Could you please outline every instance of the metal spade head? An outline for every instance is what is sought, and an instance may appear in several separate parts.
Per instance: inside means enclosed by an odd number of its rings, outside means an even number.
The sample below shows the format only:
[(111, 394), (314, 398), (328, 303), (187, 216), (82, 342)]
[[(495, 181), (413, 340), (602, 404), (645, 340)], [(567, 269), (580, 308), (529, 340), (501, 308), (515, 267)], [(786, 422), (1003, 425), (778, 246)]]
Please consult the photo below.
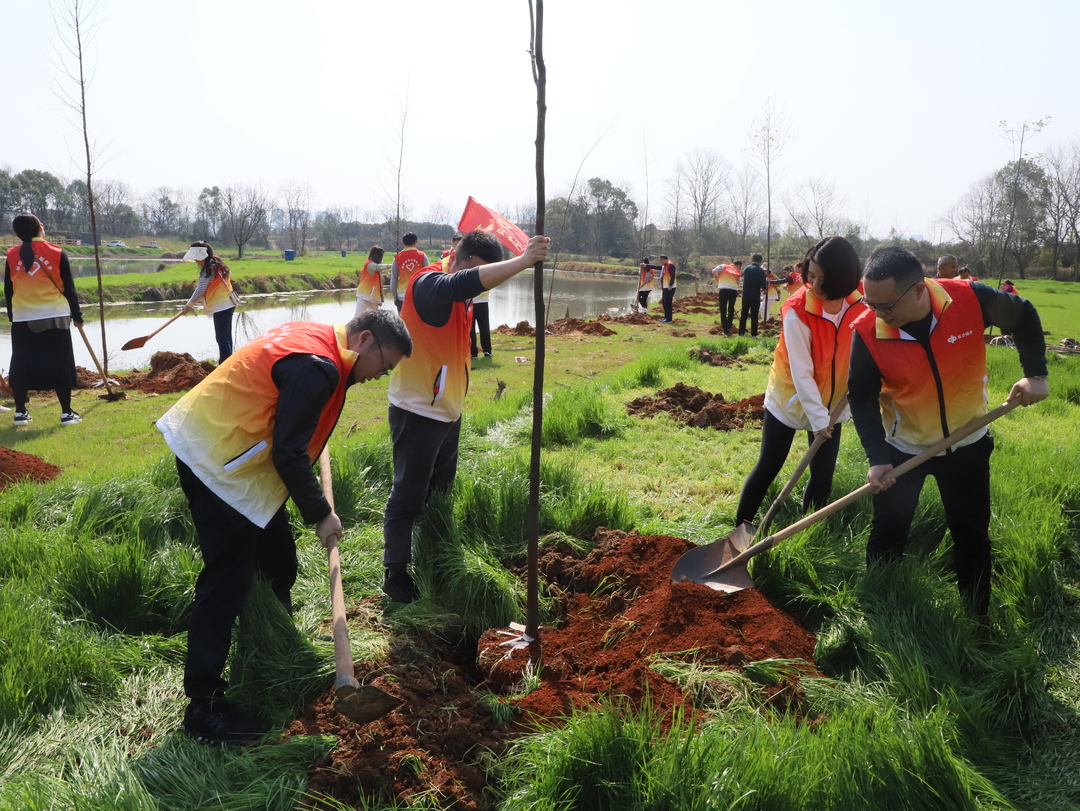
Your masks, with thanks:
[(345, 685), (337, 688), (334, 706), (339, 712), (357, 723), (363, 724), (379, 719), (405, 702), (371, 685), (361, 685), (357, 686)]
[(717, 572), (753, 544), (755, 531), (754, 525), (744, 523), (732, 531), (723, 539), (691, 549), (682, 555), (674, 565), (671, 578), (672, 583), (695, 582), (725, 593), (729, 593), (754, 587), (745, 562)]

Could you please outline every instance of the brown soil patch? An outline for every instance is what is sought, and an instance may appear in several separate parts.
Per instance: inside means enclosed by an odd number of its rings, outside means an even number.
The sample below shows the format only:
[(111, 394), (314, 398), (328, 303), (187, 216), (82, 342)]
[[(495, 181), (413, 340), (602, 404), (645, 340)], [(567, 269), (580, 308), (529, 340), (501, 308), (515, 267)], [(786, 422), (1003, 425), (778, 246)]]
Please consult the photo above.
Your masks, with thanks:
[[(550, 323), (545, 330), (546, 335), (564, 336), (583, 335), (593, 335), (605, 337), (618, 334), (613, 330), (607, 327), (599, 321), (589, 321), (577, 318), (563, 318)], [(510, 335), (520, 337), (535, 337), (535, 329), (526, 321), (521, 321), (514, 327), (510, 327), (505, 324), (495, 328), (494, 332), (504, 335)]]
[[(332, 710), (332, 692), (323, 695), (289, 726), (288, 735), (333, 735), (340, 741), (332, 753), (309, 770), (310, 787), (358, 808), (371, 807), (373, 800), (407, 805), (424, 795), (444, 809), (494, 809), (497, 799), (490, 786), (487, 765), (517, 737), (560, 722), (573, 708), (600, 704), (607, 699), (649, 706), (665, 718), (678, 706), (691, 715), (702, 712), (678, 685), (652, 668), (655, 654), (730, 670), (768, 657), (805, 660), (805, 672), (816, 673), (812, 661), (814, 637), (754, 589), (726, 596), (698, 584), (670, 584), (670, 568), (690, 544), (681, 539), (599, 529), (594, 550), (581, 557), (564, 542), (541, 549), (539, 568), (542, 585), (554, 599), (563, 617), (556, 625), (542, 628), (539, 641), (514, 651), (500, 644), (512, 638), (507, 631), (487, 631), (476, 650), (463, 651), (431, 637), (404, 640), (385, 660), (357, 665), (356, 676), (404, 700), (405, 704), (377, 721), (360, 727)], [(766, 706), (801, 716), (804, 708), (796, 674), (759, 689)], [(517, 681), (528, 667), (538, 667), (540, 686), (525, 696), (482, 699), (486, 689)], [(500, 727), (488, 707), (493, 699), (517, 709), (515, 722)], [(505, 562), (522, 577), (523, 559)], [(379, 601), (371, 599), (360, 610), (376, 613)], [(499, 668), (511, 674), (500, 682)]]
[(680, 382), (671, 388), (659, 391), (656, 395), (639, 397), (627, 404), (628, 414), (649, 418), (660, 412), (666, 412), (682, 423), (695, 427), (710, 427), (719, 430), (743, 430), (749, 423), (760, 422), (764, 417), (764, 394), (755, 395), (733, 403), (727, 402), (721, 393), (711, 394), (693, 386), (688, 386)]
[(526, 321), (521, 321), (514, 327), (510, 327), (504, 324), (497, 327), (492, 331), (498, 334), (526, 337), (535, 337), (535, 329)]
[(17, 451), (0, 446), (0, 491), (9, 485), (24, 479), (29, 479), (36, 482), (45, 482), (54, 478), (62, 472), (60, 468), (44, 461), (36, 456)]
[(658, 319), (642, 313), (636, 312), (632, 312), (623, 316), (612, 316), (605, 314), (598, 317), (597, 321), (608, 323), (614, 323), (634, 325), (652, 325), (657, 323)]
[[(148, 371), (133, 370), (109, 375), (110, 383), (113, 389), (130, 390), (154, 394), (178, 392), (191, 389), (217, 367), (209, 361), (196, 361), (189, 353), (156, 352), (151, 358), (151, 365)], [(76, 370), (78, 389), (101, 388), (101, 375), (77, 365)]]
[(724, 367), (737, 366), (742, 366), (741, 362), (737, 357), (702, 347), (696, 347), (689, 350), (689, 355), (702, 363), (707, 365)]

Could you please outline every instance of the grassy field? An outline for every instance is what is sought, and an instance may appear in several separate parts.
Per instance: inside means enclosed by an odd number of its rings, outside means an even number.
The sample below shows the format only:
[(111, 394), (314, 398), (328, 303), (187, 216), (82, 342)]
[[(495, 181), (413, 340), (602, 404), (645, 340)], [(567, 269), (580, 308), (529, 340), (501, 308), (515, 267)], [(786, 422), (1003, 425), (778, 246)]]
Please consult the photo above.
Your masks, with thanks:
[[(936, 490), (928, 485), (916, 522), (910, 559), (882, 576), (862, 566), (870, 504), (859, 503), (754, 560), (757, 587), (801, 618), (819, 636), (815, 658), (827, 678), (805, 684), (810, 705), (828, 720), (814, 727), (764, 711), (749, 698), (710, 707), (705, 724), (676, 723), (666, 735), (649, 714), (582, 712), (560, 731), (528, 737), (498, 768), (504, 809), (1028, 809), (1046, 811), (1080, 807), (1080, 668), (1077, 545), (1080, 508), (1080, 358), (1051, 356), (1051, 399), (1006, 416), (997, 427), (993, 474), (995, 570), (992, 628), (978, 627), (964, 611), (950, 579), (950, 552)], [(308, 768), (333, 742), (313, 737), (237, 751), (202, 747), (178, 736), (184, 615), (199, 566), (189, 517), (164, 445), (151, 424), (179, 395), (137, 396), (111, 404), (82, 391), (74, 404), (86, 420), (75, 428), (0, 429), (0, 444), (40, 456), (65, 470), (52, 484), (10, 487), (0, 500), (0, 809), (101, 809), (294, 808)], [(548, 338), (543, 530), (587, 541), (598, 523), (708, 542), (728, 532), (742, 480), (755, 462), (760, 435), (755, 431), (723, 433), (686, 427), (664, 415), (645, 420), (626, 415), (625, 402), (681, 381), (735, 400), (764, 390), (773, 341), (671, 337), (668, 326), (617, 326), (615, 337)], [(436, 552), (438, 522), (426, 522), (417, 537), (421, 584), (455, 576), (471, 588), (449, 588), (387, 614), (385, 623), (351, 629), (358, 660), (422, 629), (501, 627), (522, 613), (520, 589), (499, 572), (498, 556), (520, 550), (532, 375), (533, 340), (496, 335), (493, 358), (476, 361), (463, 429), (462, 461), (448, 520), (458, 543), (478, 553), (476, 567), (447, 574)], [(279, 723), (330, 682), (331, 650), (317, 639), (326, 617), (325, 564), (309, 530), (304, 530), (294, 624), (257, 604), (239, 640), (231, 667), (247, 675), (238, 699)], [(341, 548), (349, 604), (378, 593), (381, 512), (391, 481), (384, 380), (353, 388), (332, 443), (336, 501), (348, 528)], [(1056, 339), (1078, 322), (1071, 284), (1025, 284)], [(842, 439), (834, 496), (861, 485), (866, 465), (853, 430)], [(990, 347), (991, 401), (1000, 401), (1020, 373), (1015, 351)], [(739, 355), (740, 366), (704, 367), (687, 353), (699, 345)], [(733, 676), (685, 671), (677, 676), (700, 687)], [(776, 519), (779, 527), (797, 517), (790, 505)], [(699, 314), (687, 320), (706, 329), (715, 319)]]

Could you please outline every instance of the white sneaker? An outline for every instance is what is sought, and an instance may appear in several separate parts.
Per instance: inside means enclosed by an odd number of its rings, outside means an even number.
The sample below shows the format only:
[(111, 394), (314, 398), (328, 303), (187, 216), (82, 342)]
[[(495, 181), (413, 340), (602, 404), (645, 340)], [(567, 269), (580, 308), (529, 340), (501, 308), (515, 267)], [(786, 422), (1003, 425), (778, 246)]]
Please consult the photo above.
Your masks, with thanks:
[(81, 422), (81, 416), (74, 411), (62, 412), (60, 423), (62, 425), (73, 425)]
[(14, 426), (18, 427), (27, 425), (33, 420), (27, 411), (16, 411), (14, 414)]

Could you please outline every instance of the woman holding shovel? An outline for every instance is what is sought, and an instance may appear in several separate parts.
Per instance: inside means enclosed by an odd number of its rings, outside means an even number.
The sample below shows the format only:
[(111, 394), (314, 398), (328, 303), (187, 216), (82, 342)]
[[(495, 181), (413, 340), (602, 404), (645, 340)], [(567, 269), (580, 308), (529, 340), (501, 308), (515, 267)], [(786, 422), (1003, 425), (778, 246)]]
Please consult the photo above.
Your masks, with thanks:
[(391, 269), (393, 264), (381, 264), (384, 257), (384, 249), (377, 245), (370, 248), (368, 258), (360, 271), (356, 293), (356, 307), (354, 315), (358, 315), (368, 310), (380, 308), (384, 300), (383, 282), (382, 271)]
[(60, 425), (76, 425), (82, 419), (71, 407), (71, 391), (77, 384), (70, 330), (71, 323), (81, 326), (83, 319), (75, 291), (68, 258), (63, 250), (45, 240), (43, 226), (35, 215), (25, 214), (14, 218), (12, 228), (23, 243), (7, 250), (4, 281), (8, 317), (12, 324), (11, 335), (12, 353), (9, 377), (15, 405), (14, 426), (25, 426), (31, 421), (27, 401), (29, 390), (55, 390), (61, 409)]
[(212, 247), (205, 241), (193, 242), (184, 257), (185, 261), (195, 261), (200, 267), (197, 285), (189, 300), (183, 307), (181, 313), (188, 314), (198, 302), (202, 301), (205, 313), (213, 315), (215, 335), (219, 350), (219, 363), (225, 361), (232, 353), (232, 318), (238, 299), (232, 288), (229, 268), (213, 251)]
[(849, 417), (845, 407), (835, 420), (831, 413), (846, 394), (852, 322), (866, 310), (857, 289), (862, 269), (855, 249), (840, 236), (821, 239), (808, 250), (803, 264), (806, 286), (792, 294), (782, 306), (782, 331), (767, 386), (761, 448), (758, 461), (744, 485), (736, 513), (736, 524), (752, 523), (770, 485), (782, 469), (797, 430), (807, 430), (811, 443), (816, 436), (825, 438), (810, 464), (810, 477), (803, 496), (803, 510), (818, 509), (828, 502), (841, 435), (840, 424)]

